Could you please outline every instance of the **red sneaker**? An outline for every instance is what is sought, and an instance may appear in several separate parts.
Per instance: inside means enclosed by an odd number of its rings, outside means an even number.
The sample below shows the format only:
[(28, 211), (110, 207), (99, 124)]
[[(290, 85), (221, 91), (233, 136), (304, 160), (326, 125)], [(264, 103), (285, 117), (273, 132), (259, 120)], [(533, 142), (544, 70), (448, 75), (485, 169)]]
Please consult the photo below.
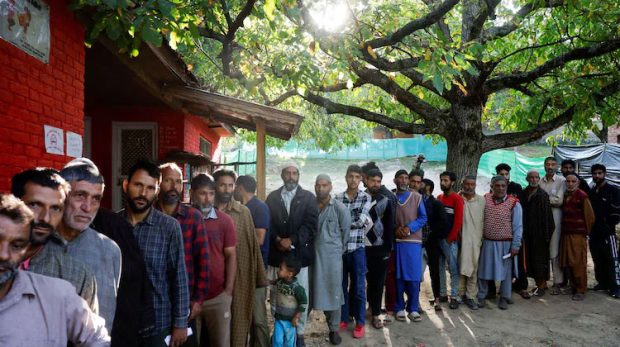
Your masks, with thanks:
[(339, 324), (339, 328), (342, 332), (342, 330), (347, 330), (348, 326), (348, 323), (343, 321), (342, 320)]
[(360, 324), (357, 324), (353, 332), (353, 337), (356, 338), (363, 338), (365, 335), (365, 326)]

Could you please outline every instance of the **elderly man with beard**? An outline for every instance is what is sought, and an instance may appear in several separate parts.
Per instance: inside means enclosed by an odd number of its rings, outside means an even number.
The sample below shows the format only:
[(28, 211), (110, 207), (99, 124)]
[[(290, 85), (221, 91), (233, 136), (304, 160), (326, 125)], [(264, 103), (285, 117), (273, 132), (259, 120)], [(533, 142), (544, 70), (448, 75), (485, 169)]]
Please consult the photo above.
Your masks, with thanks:
[(71, 189), (65, 202), (64, 214), (58, 229), (58, 234), (51, 238), (48, 247), (53, 247), (81, 262), (94, 274), (97, 282), (97, 295), (99, 306), (99, 315), (105, 319), (106, 328), (111, 332), (116, 308), (116, 299), (121, 273), (121, 252), (117, 244), (106, 236), (92, 229), (90, 225), (97, 213), (103, 196), (104, 180), (98, 169), (92, 162), (76, 159), (65, 166), (59, 174), (70, 184)]
[(579, 186), (578, 188), (585, 192), (588, 195), (590, 191), (590, 187), (585, 179), (581, 178), (577, 173), (576, 168), (576, 163), (574, 160), (570, 159), (564, 159), (561, 163), (561, 170), (560, 168), (562, 175), (566, 178), (567, 174), (573, 173), (577, 174), (577, 176), (579, 180)]
[(394, 210), (388, 198), (379, 193), (383, 176), (380, 170), (376, 169), (372, 169), (367, 172), (367, 177), (366, 181), (367, 191), (371, 196), (371, 206), (369, 214), (373, 222), (372, 228), (366, 234), (366, 243), (367, 274), (366, 272), (368, 302), (371, 310), (372, 318), (372, 326), (377, 329), (383, 328), (384, 323), (380, 318), (383, 293), (389, 257), (394, 243)]
[[(195, 332), (195, 318), (199, 315), (202, 303), (207, 292), (208, 278), (208, 249), (207, 232), (201, 212), (180, 202), (183, 190), (183, 173), (180, 167), (175, 163), (169, 162), (159, 166), (162, 176), (156, 208), (167, 215), (176, 219), (180, 223), (184, 241), (184, 255), (188, 281), (188, 288), (190, 295), (190, 308), (189, 325)], [(189, 337), (183, 346), (189, 347), (198, 345), (195, 333)]]
[(478, 299), (480, 308), (486, 305), (485, 299), (488, 289), (488, 281), (501, 281), (498, 307), (503, 310), (508, 309), (508, 304), (512, 302), (511, 296), (512, 288), (512, 258), (518, 254), (521, 245), (522, 231), (522, 209), (517, 198), (507, 194), (507, 181), (505, 177), (497, 175), (491, 181), (491, 186), (493, 193), (488, 193), (484, 196), (485, 200), (483, 239), (478, 271), (479, 285)]
[(563, 268), (566, 269), (573, 292), (572, 300), (581, 301), (585, 298), (585, 294), (587, 287), (587, 238), (591, 231), (591, 228), (594, 221), (594, 213), (587, 193), (578, 188), (579, 184), (579, 177), (574, 173), (568, 173), (565, 175), (566, 181), (566, 191), (562, 207), (562, 233), (560, 255), (560, 263)]
[(564, 275), (563, 270), (560, 266), (559, 261), (559, 253), (561, 230), (561, 217), (562, 213), (561, 206), (563, 201), (565, 189), (565, 178), (556, 174), (557, 162), (554, 157), (547, 157), (544, 161), (545, 176), (540, 180), (539, 184), (540, 188), (546, 192), (549, 197), (554, 221), (555, 229), (551, 237), (549, 254), (553, 275), (553, 287), (549, 294), (555, 295), (561, 294), (564, 284)]
[(339, 324), (341, 316), (341, 307), (344, 303), (344, 297), (342, 286), (343, 255), (349, 238), (351, 221), (348, 209), (339, 201), (331, 197), (332, 185), (331, 178), (325, 174), (321, 174), (316, 177), (315, 186), (316, 198), (320, 211), (318, 232), (314, 241), (315, 261), (310, 267), (310, 281), (312, 289), (309, 296), (311, 309), (322, 310), (325, 314), (329, 330), (329, 342), (335, 346), (341, 343), (341, 338), (339, 334)]
[(191, 180), (191, 204), (202, 212), (208, 233), (209, 257), (208, 290), (203, 302), (201, 311), (202, 331), (200, 338), (200, 346), (223, 347), (230, 347), (230, 326), (231, 316), (230, 312), (237, 265), (236, 252), (236, 235), (233, 221), (230, 216), (214, 208), (215, 198), (215, 182), (205, 174), (199, 174)]
[(620, 298), (620, 266), (618, 257), (616, 233), (616, 226), (620, 221), (620, 189), (605, 180), (606, 168), (603, 164), (594, 164), (591, 168), (592, 179), (595, 185), (591, 190), (589, 196), (595, 215), (595, 220), (590, 237), (589, 245), (592, 258), (594, 263), (595, 277), (598, 283), (591, 290), (607, 290), (612, 297), (616, 298)]
[(57, 248), (48, 246), (48, 242), (56, 230), (62, 220), (65, 202), (71, 186), (59, 175), (58, 170), (39, 168), (24, 171), (13, 176), (11, 190), (13, 195), (21, 199), (34, 213), (33, 229), (31, 237), (31, 244), (26, 254), (26, 259), (21, 265), (22, 269), (38, 274), (62, 279), (67, 281), (74, 286), (78, 294), (86, 301), (93, 312), (98, 313), (98, 307), (96, 281), (92, 273), (84, 264), (61, 251)]
[(154, 287), (153, 296), (153, 303), (155, 311), (155, 328), (153, 333), (142, 341), (142, 346), (166, 346), (165, 338), (171, 334), (170, 346), (179, 347), (186, 341), (190, 302), (184, 258), (183, 239), (181, 228), (177, 220), (152, 207), (158, 193), (161, 180), (161, 172), (157, 165), (149, 161), (140, 160), (129, 169), (127, 178), (123, 182), (123, 190), (125, 194), (127, 203), (125, 209), (118, 212), (134, 227), (134, 232), (146, 263), (148, 275)]
[[(539, 187), (540, 175), (536, 169), (532, 169), (527, 172), (526, 178), (528, 185), (519, 198), (523, 211), (523, 233), (522, 244), (518, 257), (518, 265), (519, 273), (516, 277), (513, 287), (523, 298), (528, 299), (530, 295), (541, 296), (545, 294), (550, 271), (549, 254), (549, 244), (555, 228), (551, 205), (547, 193)], [(536, 288), (528, 294), (528, 277), (533, 278), (536, 284)]]
[(465, 304), (473, 310), (478, 310), (477, 295), (477, 278), (478, 262), (482, 243), (485, 201), (483, 197), (476, 194), (476, 176), (465, 176), (462, 181), (462, 186), (460, 194), (464, 202), (463, 222), (461, 236), (461, 243), (459, 265), (460, 263), (459, 296)]
[(254, 229), (252, 217), (248, 208), (233, 199), (236, 177), (236, 173), (230, 170), (220, 169), (214, 173), (215, 188), (215, 207), (230, 216), (234, 222), (237, 242), (236, 248), (237, 266), (231, 309), (232, 318), (231, 323), (231, 346), (244, 346), (247, 340), (252, 320), (256, 288), (265, 287), (267, 283), (262, 257)]
[[(281, 175), (284, 185), (267, 196), (266, 203), (271, 211), (270, 245), (268, 259), (269, 268), (268, 273), (269, 279), (275, 281), (280, 263), (284, 258), (289, 253), (301, 260), (302, 266), (301, 270), (297, 275), (297, 279), (307, 293), (309, 292), (308, 277), (308, 266), (314, 263), (314, 240), (318, 225), (318, 209), (315, 197), (312, 193), (299, 186), (299, 169), (295, 163), (287, 163), (282, 168)], [(303, 335), (308, 314), (303, 312), (297, 326), (297, 346), (305, 346)], [(271, 300), (272, 304), (272, 314), (275, 307), (275, 290), (272, 290)]]
[(0, 327), (0, 340), (4, 346), (29, 346), (64, 347), (70, 342), (80, 346), (109, 346), (110, 340), (101, 318), (92, 312), (80, 297), (76, 295), (68, 282), (53, 278), (19, 270), (19, 266), (25, 258), (31, 237), (33, 214), (22, 201), (10, 195), (0, 195)]

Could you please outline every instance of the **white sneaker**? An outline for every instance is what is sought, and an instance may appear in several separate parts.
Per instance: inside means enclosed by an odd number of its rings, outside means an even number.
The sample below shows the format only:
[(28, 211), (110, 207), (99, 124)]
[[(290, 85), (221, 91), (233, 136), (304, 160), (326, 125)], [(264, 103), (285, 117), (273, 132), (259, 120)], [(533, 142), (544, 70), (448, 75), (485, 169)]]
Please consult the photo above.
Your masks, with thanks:
[(401, 321), (406, 321), (407, 317), (407, 315), (406, 311), (402, 310), (398, 312), (397, 312), (396, 316), (396, 320)]
[(420, 322), (422, 320), (421, 316), (418, 312), (414, 311), (410, 313), (409, 312), (408, 318), (413, 322)]

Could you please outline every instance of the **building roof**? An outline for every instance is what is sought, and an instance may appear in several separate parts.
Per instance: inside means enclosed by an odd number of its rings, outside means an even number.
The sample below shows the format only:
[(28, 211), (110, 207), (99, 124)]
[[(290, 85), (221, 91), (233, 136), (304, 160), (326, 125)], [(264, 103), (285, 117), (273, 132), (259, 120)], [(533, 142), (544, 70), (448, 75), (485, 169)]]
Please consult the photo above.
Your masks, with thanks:
[[(271, 136), (286, 140), (290, 139), (298, 130), (303, 118), (298, 114), (220, 94), (214, 93), (203, 88), (196, 77), (191, 73), (178, 53), (173, 50), (164, 42), (160, 48), (148, 43), (143, 43), (139, 55), (135, 58), (131, 58), (125, 53), (120, 52), (114, 43), (103, 37), (99, 39), (101, 47), (93, 46), (92, 51), (104, 47), (107, 53), (114, 55), (125, 67), (132, 71), (135, 76), (134, 80), (145, 90), (147, 95), (140, 95), (144, 98), (155, 99), (173, 109), (203, 117), (208, 120), (209, 124), (218, 123), (224, 128), (232, 132), (229, 125), (251, 130), (256, 130), (256, 119), (263, 119), (266, 127), (266, 133)], [(129, 93), (134, 97), (142, 92), (126, 87), (135, 92)], [(109, 59), (99, 58), (102, 64), (109, 64)], [(119, 93), (114, 87), (110, 92)], [(98, 93), (100, 99), (104, 94)]]

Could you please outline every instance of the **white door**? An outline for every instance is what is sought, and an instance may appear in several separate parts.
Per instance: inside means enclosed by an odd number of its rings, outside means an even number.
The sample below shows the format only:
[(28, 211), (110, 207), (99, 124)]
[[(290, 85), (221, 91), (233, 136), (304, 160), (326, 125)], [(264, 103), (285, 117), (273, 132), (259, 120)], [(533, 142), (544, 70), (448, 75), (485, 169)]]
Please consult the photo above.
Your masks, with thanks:
[(122, 188), (122, 182), (126, 177), (130, 167), (135, 164), (138, 159), (149, 159), (155, 161), (157, 157), (157, 123), (145, 122), (113, 122), (112, 170), (113, 174), (112, 181), (112, 207), (114, 211), (118, 210), (124, 207), (124, 198)]

